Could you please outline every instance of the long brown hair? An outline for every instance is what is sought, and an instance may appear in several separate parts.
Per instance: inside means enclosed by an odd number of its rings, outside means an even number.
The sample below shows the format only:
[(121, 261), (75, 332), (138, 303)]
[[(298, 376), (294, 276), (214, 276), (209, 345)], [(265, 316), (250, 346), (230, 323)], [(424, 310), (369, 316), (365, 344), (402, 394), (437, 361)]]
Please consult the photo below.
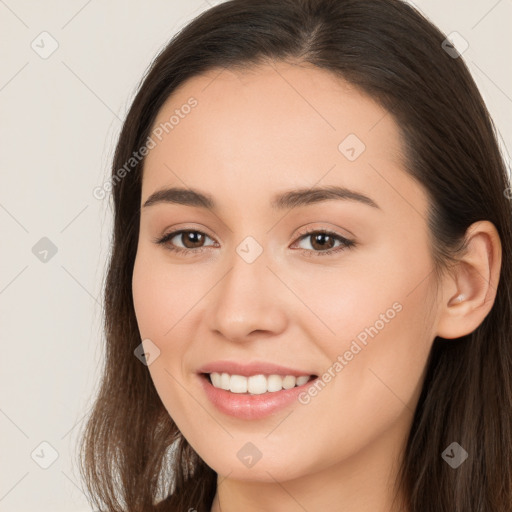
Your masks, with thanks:
[[(105, 364), (100, 389), (85, 427), (80, 448), (81, 471), (92, 501), (101, 510), (130, 512), (160, 510), (209, 511), (216, 489), (216, 474), (187, 443), (160, 401), (147, 368), (134, 355), (134, 350), (141, 342), (132, 299), (131, 281), (138, 240), (143, 158), (119, 179), (119, 171), (145, 143), (159, 109), (175, 89), (191, 77), (216, 68), (248, 67), (266, 61), (301, 61), (332, 72), (366, 92), (395, 118), (406, 146), (406, 171), (423, 186), (429, 197), (428, 224), (435, 270), (441, 275), (456, 258), (467, 228), (477, 220), (489, 220), (496, 226), (502, 242), (502, 265), (495, 303), (479, 327), (470, 334), (453, 340), (435, 339), (427, 365), (427, 372), (405, 451), (397, 485), (406, 497), (406, 508), (412, 512), (510, 512), (512, 502), (512, 212), (506, 168), (498, 146), (495, 127), (463, 59), (444, 50), (442, 43), (446, 36), (407, 3), (396, 0), (230, 0), (199, 15), (170, 41), (152, 63), (129, 110), (116, 148), (112, 171), (114, 225), (111, 255), (105, 290)], [(456, 471), (443, 460), (440, 453), (455, 440), (471, 455)], [(153, 504), (169, 495), (158, 507)]]

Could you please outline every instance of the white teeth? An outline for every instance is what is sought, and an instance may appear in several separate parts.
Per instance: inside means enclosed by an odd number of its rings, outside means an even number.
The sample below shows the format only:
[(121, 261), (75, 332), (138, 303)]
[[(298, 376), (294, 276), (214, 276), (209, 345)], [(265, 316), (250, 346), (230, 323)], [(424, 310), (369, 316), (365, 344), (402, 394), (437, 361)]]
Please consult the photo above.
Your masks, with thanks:
[[(261, 394), (267, 392), (267, 378), (263, 375), (255, 375), (251, 376), (247, 379), (247, 389), (249, 393), (254, 394)], [(234, 376), (230, 377), (233, 378)]]
[(267, 379), (267, 391), (270, 392), (274, 392), (279, 391), (283, 388), (282, 383), (283, 378), (278, 375), (270, 375)]
[(235, 393), (245, 393), (247, 392), (248, 380), (246, 377), (238, 375), (231, 375), (230, 380), (230, 390)]
[(221, 388), (222, 387), (221, 382), (222, 382), (222, 378), (221, 374), (217, 373), (211, 373), (210, 376), (213, 386), (217, 388)]
[(297, 378), (296, 381), (297, 386), (300, 386), (304, 384), (309, 381), (309, 376), (301, 376)]
[(290, 389), (294, 387), (295, 387), (296, 381), (296, 377), (292, 376), (287, 376), (282, 380), (283, 384), (282, 384), (284, 389)]
[(229, 390), (230, 386), (230, 375), (226, 373), (222, 373), (219, 387), (225, 390)]
[(210, 376), (212, 384), (214, 387), (230, 391), (234, 393), (262, 394), (268, 392), (276, 392), (285, 389), (290, 389), (296, 386), (301, 386), (310, 380), (310, 376), (305, 375), (297, 377), (289, 375), (283, 377), (279, 375), (275, 374), (267, 376), (260, 374), (247, 377), (239, 375), (230, 375), (225, 373), (211, 372)]

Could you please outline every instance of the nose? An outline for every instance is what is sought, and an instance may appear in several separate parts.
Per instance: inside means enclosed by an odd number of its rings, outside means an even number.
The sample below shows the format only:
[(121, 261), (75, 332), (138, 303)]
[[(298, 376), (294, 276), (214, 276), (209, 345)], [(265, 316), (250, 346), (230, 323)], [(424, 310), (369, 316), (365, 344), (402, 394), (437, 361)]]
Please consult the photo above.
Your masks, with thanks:
[(237, 254), (231, 259), (232, 266), (212, 291), (209, 313), (209, 328), (226, 339), (237, 342), (248, 341), (256, 336), (260, 337), (263, 333), (267, 336), (278, 335), (286, 329), (287, 317), (285, 310), (285, 301), (283, 285), (272, 271), (267, 266), (269, 262), (264, 252), (254, 261), (250, 264)]

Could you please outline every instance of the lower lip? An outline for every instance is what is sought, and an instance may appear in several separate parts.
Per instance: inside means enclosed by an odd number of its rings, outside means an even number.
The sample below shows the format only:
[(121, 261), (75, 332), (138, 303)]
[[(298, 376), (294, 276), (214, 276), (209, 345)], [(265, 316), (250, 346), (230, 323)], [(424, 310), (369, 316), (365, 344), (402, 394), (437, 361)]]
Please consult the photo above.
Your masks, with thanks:
[(252, 420), (264, 418), (285, 408), (298, 400), (298, 395), (309, 387), (317, 378), (312, 379), (304, 384), (290, 389), (253, 395), (249, 394), (235, 393), (214, 387), (206, 375), (200, 374), (199, 378), (208, 398), (220, 411), (228, 415), (243, 419)]

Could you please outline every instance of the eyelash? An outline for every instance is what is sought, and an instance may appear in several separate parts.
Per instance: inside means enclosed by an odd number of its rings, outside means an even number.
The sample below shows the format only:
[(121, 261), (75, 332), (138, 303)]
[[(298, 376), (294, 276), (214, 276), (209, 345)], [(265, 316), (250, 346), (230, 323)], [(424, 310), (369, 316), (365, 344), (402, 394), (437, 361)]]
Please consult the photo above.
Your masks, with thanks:
[[(345, 238), (334, 232), (329, 230), (322, 230), (316, 229), (301, 233), (297, 241), (314, 234), (320, 234), (327, 235), (341, 242), (340, 246), (323, 251), (318, 251), (306, 249), (299, 249), (304, 254), (309, 257), (332, 255), (339, 252), (356, 246), (356, 242)], [(153, 241), (157, 244), (164, 245), (169, 250), (177, 254), (182, 254), (188, 256), (192, 255), (190, 253), (196, 254), (201, 253), (207, 248), (205, 247), (191, 249), (183, 248), (168, 244), (169, 241), (176, 236), (183, 233), (199, 233), (211, 239), (206, 233), (198, 230), (188, 229), (183, 229), (164, 234), (166, 235)]]

